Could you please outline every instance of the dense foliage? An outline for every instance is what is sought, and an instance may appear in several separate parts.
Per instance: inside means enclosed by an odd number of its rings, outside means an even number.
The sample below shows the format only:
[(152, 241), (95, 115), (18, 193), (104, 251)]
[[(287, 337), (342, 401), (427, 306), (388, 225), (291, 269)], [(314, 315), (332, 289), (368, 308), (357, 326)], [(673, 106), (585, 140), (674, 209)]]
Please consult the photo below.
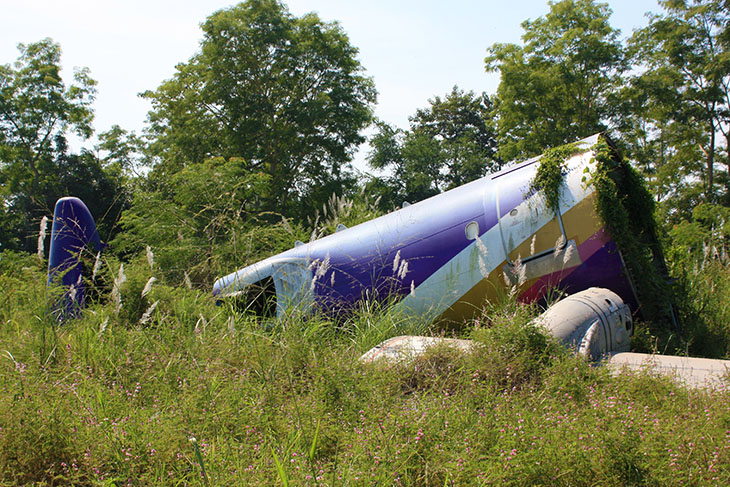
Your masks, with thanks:
[(465, 92), (454, 86), (452, 91), (443, 98), (436, 96), (425, 109), (420, 109), (410, 119), (410, 129), (405, 131), (381, 122), (378, 127), (378, 132), (369, 140), (372, 148), (367, 160), (373, 169), (389, 171), (389, 176), (373, 178), (366, 186), (367, 192), (381, 196), (382, 209), (391, 209), (404, 201), (415, 202), (464, 184), (500, 168), (502, 162), (497, 156), (497, 143), (491, 118), (493, 103), (486, 94), (476, 95), (472, 92)]
[(360, 132), (370, 121), (375, 92), (372, 81), (362, 74), (363, 69), (356, 57), (357, 51), (337, 24), (322, 22), (314, 13), (296, 18), (277, 0), (252, 0), (213, 14), (202, 25), (204, 35), (200, 51), (187, 62), (178, 65), (175, 76), (144, 96), (152, 101), (153, 108), (149, 115), (152, 155), (157, 159), (152, 176), (155, 180), (166, 179), (189, 164), (199, 164), (212, 157), (243, 158), (249, 172), (259, 172), (269, 175), (271, 191), (261, 198), (265, 209), (304, 214), (325, 201), (330, 193), (352, 183), (347, 164), (355, 148), (364, 140)]
[(619, 38), (619, 32), (609, 25), (610, 10), (607, 5), (589, 0), (568, 0), (552, 4), (548, 14), (533, 21), (528, 20), (522, 23), (524, 47), (513, 44), (496, 44), (490, 47), (485, 61), (487, 71), (500, 71), (501, 81), (497, 92), (496, 111), (500, 155), (506, 160), (538, 155), (546, 148), (570, 143), (610, 128), (615, 112), (615, 95), (622, 82), (621, 75), (626, 69), (624, 49)]
[[(266, 331), (253, 318), (214, 306), (209, 293), (153, 283), (141, 308), (157, 303), (151, 315), (133, 314), (148, 278), (160, 275), (144, 259), (128, 264), (119, 313), (114, 302), (94, 303), (81, 318), (59, 328), (44, 312), (44, 269), (33, 256), (5, 254), (0, 265), (0, 286), (7, 290), (0, 302), (0, 485), (452, 485), (495, 483), (511, 485), (726, 485), (730, 480), (727, 426), (730, 416), (728, 390), (706, 391), (686, 389), (664, 378), (640, 374), (615, 377), (568, 354), (539, 329), (528, 324), (537, 309), (508, 302), (493, 304), (463, 332), (482, 345), (470, 356), (447, 348), (436, 348), (415, 362), (387, 367), (363, 367), (356, 358), (379, 340), (406, 333), (430, 333), (425, 324), (367, 304), (349, 320), (336, 323), (322, 317), (288, 318)], [(724, 283), (716, 283), (715, 293), (730, 292), (726, 266)], [(109, 261), (108, 272), (117, 273), (117, 264)]]
[(87, 69), (79, 69), (74, 74), (74, 83), (67, 87), (60, 75), (61, 47), (48, 38), (36, 43), (19, 45), (20, 57), (14, 65), (0, 65), (0, 248), (7, 249), (32, 251), (36, 248), (38, 226), (43, 216), (51, 214), (57, 199), (68, 194), (74, 194), (85, 199), (88, 205), (99, 218), (100, 227), (105, 236), (109, 235), (124, 206), (125, 198), (121, 174), (112, 168), (108, 168), (90, 151), (82, 150), (80, 154), (69, 153), (66, 137), (70, 130), (80, 137), (89, 137), (92, 132), (93, 111), (91, 107), (95, 94), (95, 83)]

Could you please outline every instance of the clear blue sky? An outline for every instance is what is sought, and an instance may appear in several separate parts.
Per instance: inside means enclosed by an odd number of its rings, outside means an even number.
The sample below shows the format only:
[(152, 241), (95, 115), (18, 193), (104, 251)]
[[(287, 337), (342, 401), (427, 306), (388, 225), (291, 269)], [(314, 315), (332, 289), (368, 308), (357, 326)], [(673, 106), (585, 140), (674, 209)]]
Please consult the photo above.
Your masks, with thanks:
[[(550, 9), (546, 0), (497, 1), (493, 0), (379, 0), (361, 1), (339, 0), (291, 0), (286, 3), (293, 14), (298, 15), (313, 11), (326, 21), (338, 21), (360, 52), (359, 57), (369, 76), (373, 77), (379, 93), (376, 115), (384, 121), (407, 128), (408, 117), (435, 95), (444, 95), (455, 85), (477, 92), (494, 93), (499, 82), (498, 74), (485, 74), (483, 61), (487, 47), (497, 42), (520, 42), (522, 21), (544, 15)], [(188, 60), (197, 50), (201, 36), (199, 25), (212, 12), (236, 4), (230, 1), (170, 0), (0, 0), (0, 64), (12, 63), (18, 56), (16, 45), (50, 37), (61, 44), (66, 79), (70, 79), (72, 66), (87, 66), (99, 84), (95, 106), (97, 131), (108, 130), (113, 123), (140, 133), (150, 105), (136, 96), (141, 91), (154, 90), (163, 80), (173, 76), (175, 64)], [(645, 12), (659, 12), (656, 0), (608, 1), (613, 13), (612, 24), (628, 37), (634, 28), (646, 25)]]

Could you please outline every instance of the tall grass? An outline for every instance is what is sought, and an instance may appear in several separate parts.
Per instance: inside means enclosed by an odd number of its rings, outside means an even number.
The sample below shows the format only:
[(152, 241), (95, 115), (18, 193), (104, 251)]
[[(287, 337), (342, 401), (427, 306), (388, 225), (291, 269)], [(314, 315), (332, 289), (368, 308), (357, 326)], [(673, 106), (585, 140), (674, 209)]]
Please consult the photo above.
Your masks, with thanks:
[[(530, 321), (539, 310), (504, 299), (459, 332), (481, 343), (471, 355), (440, 346), (411, 363), (365, 367), (356, 360), (363, 351), (385, 338), (408, 333), (440, 333), (387, 307), (368, 303), (346, 319), (291, 314), (265, 325), (253, 316), (216, 305), (209, 293), (157, 281), (143, 292), (156, 270), (143, 255), (123, 268), (128, 280), (120, 286), (122, 308), (103, 294), (77, 318), (60, 327), (44, 320), (45, 270), (36, 256), (3, 254), (0, 264), (0, 463), (0, 485), (418, 485), (727, 485), (730, 481), (730, 451), (727, 434), (730, 417), (729, 391), (686, 390), (665, 379), (643, 374), (613, 378), (604, 371), (566, 353)], [(53, 334), (54, 360), (45, 360), (50, 341), (43, 348), (38, 338), (42, 330)], [(101, 271), (117, 276), (119, 263), (107, 262)], [(153, 303), (158, 303), (143, 324), (141, 318)]]

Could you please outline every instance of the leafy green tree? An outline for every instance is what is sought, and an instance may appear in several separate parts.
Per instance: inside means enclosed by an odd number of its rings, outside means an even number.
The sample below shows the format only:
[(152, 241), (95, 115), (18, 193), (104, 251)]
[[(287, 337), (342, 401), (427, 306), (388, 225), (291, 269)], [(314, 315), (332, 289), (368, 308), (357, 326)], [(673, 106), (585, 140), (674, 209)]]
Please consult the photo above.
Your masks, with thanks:
[(109, 130), (98, 135), (99, 142), (95, 149), (104, 154), (101, 161), (104, 166), (129, 175), (139, 175), (138, 171), (144, 163), (143, 156), (145, 149), (144, 141), (133, 132), (129, 132), (115, 124)]
[(368, 157), (369, 165), (375, 169), (389, 171), (389, 176), (375, 178), (368, 183), (368, 192), (381, 196), (382, 208), (391, 208), (403, 201), (415, 202), (476, 179), (500, 167), (501, 161), (496, 155), (497, 149), (491, 116), (493, 108), (491, 101), (486, 94), (477, 95), (455, 88), (442, 99), (439, 95), (428, 101), (430, 106), (418, 110), (410, 119), (410, 129), (406, 131), (394, 128), (384, 123), (378, 124), (378, 132), (370, 139), (372, 149)]
[(356, 57), (357, 51), (337, 23), (324, 23), (315, 13), (296, 18), (277, 0), (249, 0), (234, 7), (214, 13), (202, 25), (204, 35), (200, 51), (186, 63), (179, 64), (175, 75), (152, 92), (143, 94), (152, 102), (149, 132), (153, 139), (149, 151), (158, 159), (152, 175), (157, 178), (167, 177), (188, 165), (200, 163), (211, 157), (239, 157), (246, 161), (247, 171), (268, 174), (272, 187), (269, 200), (265, 202), (268, 208), (290, 211), (298, 205), (322, 203), (306, 201), (307, 188), (351, 182), (347, 166), (356, 147), (365, 139), (359, 133), (370, 121), (376, 94), (371, 80), (363, 75), (363, 69)]
[(72, 85), (66, 86), (60, 75), (61, 47), (48, 38), (36, 43), (19, 45), (20, 57), (14, 65), (0, 65), (0, 229), (0, 244), (2, 248), (34, 250), (37, 243), (38, 224), (42, 216), (51, 214), (56, 200), (61, 196), (72, 195), (81, 197), (100, 221), (101, 231), (110, 230), (114, 222), (105, 218), (119, 213), (122, 204), (121, 180), (113, 174), (107, 173), (93, 154), (83, 151), (79, 154), (69, 154), (65, 136), (71, 131), (82, 137), (91, 136), (93, 113), (91, 106), (95, 93), (95, 83), (86, 68), (75, 71)]
[[(730, 154), (727, 150), (730, 139), (730, 59), (728, 25), (730, 21), (730, 12), (726, 2), (718, 0), (664, 0), (659, 3), (666, 12), (652, 16), (648, 26), (636, 32), (630, 40), (630, 47), (641, 72), (632, 78), (627, 98), (633, 99), (635, 118), (628, 132), (634, 145), (645, 149), (637, 158), (652, 161), (648, 171), (655, 176), (655, 185), (664, 189), (658, 195), (673, 200), (675, 205), (682, 207), (686, 217), (700, 201), (714, 202), (719, 200), (718, 176), (716, 166), (720, 153), (725, 152), (725, 170), (718, 175), (725, 184), (724, 192), (725, 204), (730, 204), (730, 180), (727, 176), (730, 165)], [(692, 180), (701, 180), (701, 193), (692, 189)], [(680, 203), (690, 192), (695, 195), (684, 203)]]
[(485, 62), (487, 72), (500, 71), (501, 79), (495, 103), (500, 157), (506, 160), (529, 157), (541, 153), (547, 148), (562, 145), (610, 128), (617, 117), (614, 98), (627, 65), (624, 50), (619, 39), (619, 31), (609, 25), (611, 11), (607, 4), (586, 0), (564, 0), (559, 2), (550, 2), (550, 13), (533, 21), (527, 20), (522, 23), (524, 45), (508, 44), (495, 44), (490, 47)]
[(122, 215), (121, 224), (125, 231), (113, 242), (115, 250), (123, 256), (132, 255), (150, 246), (165, 277), (175, 283), (182, 283), (186, 273), (193, 282), (210, 283), (217, 276), (231, 271), (232, 262), (239, 266), (275, 250), (283, 251), (304, 235), (293, 236), (291, 226), (286, 231), (276, 224), (282, 221), (281, 215), (260, 212), (261, 200), (268, 198), (272, 185), (270, 176), (260, 172), (251, 172), (243, 159), (211, 158), (202, 163), (189, 165), (157, 184), (155, 188), (145, 187), (136, 192), (131, 207)]

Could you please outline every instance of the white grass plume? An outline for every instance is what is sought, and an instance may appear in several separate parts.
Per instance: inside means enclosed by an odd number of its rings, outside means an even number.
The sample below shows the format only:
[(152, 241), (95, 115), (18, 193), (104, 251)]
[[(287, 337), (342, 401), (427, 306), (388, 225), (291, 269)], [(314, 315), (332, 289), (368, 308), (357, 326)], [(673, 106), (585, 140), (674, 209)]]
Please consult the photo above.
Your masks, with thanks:
[(526, 272), (527, 268), (522, 262), (520, 257), (514, 262), (513, 266), (515, 277), (516, 275), (518, 281), (517, 286), (520, 287), (525, 283), (527, 279), (526, 276)]
[(121, 292), (121, 288), (124, 283), (128, 279), (124, 273), (124, 267), (122, 262), (119, 268), (118, 274), (114, 281), (112, 290), (111, 295), (112, 300), (115, 304), (115, 310), (117, 314), (120, 311), (122, 306)]
[(107, 317), (100, 325), (97, 335), (100, 336), (104, 333), (107, 328), (109, 322), (109, 318)]
[(47, 216), (43, 216), (40, 222), (40, 226), (39, 231), (37, 249), (37, 253), (39, 260), (43, 261), (44, 255), (44, 243), (46, 236), (48, 218)]
[(329, 252), (328, 252), (325, 257), (321, 264), (321, 265), (318, 266), (317, 270), (317, 274), (319, 278), (323, 277), (329, 269), (330, 267), (330, 256)]
[(150, 270), (153, 270), (154, 264), (154, 254), (151, 249), (151, 248), (148, 244), (146, 247), (146, 256), (148, 264), (150, 268)]
[(233, 316), (229, 316), (227, 323), (227, 327), (228, 331), (231, 336), (235, 336), (236, 332), (235, 325), (235, 320)]
[(76, 299), (77, 291), (77, 286), (74, 284), (72, 284), (69, 288), (69, 298), (73, 303)]
[(145, 297), (151, 290), (153, 284), (156, 280), (156, 278), (154, 277), (150, 277), (144, 287), (141, 294), (141, 297)]
[(400, 250), (398, 250), (394, 258), (393, 265), (393, 274), (397, 276), (399, 268), (400, 260)]
[(532, 240), (531, 239), (530, 250), (530, 255), (534, 255), (535, 253), (536, 240), (537, 234), (534, 234)]
[(100, 253), (101, 252), (97, 252), (92, 272), (92, 282), (95, 281), (96, 276), (101, 266)]
[(150, 320), (151, 315), (154, 311), (158, 305), (159, 301), (155, 301), (145, 312), (142, 316), (139, 321), (139, 323), (144, 325), (145, 324)]
[(187, 289), (192, 289), (192, 282), (186, 270), (184, 273), (184, 282)]
[(481, 255), (486, 258), (488, 254), (488, 250), (486, 246), (479, 236), (477, 237), (475, 241), (477, 247)]
[(512, 280), (505, 270), (502, 274), (503, 275), (503, 279), (506, 286), (508, 287), (512, 286)]
[(408, 261), (404, 259), (403, 259), (399, 267), (398, 273), (397, 275), (398, 279), (403, 280), (408, 272)]
[(554, 258), (557, 258), (566, 243), (565, 237), (561, 234), (558, 238), (555, 243), (555, 246), (553, 254)]
[(563, 265), (567, 265), (570, 261), (572, 257), (574, 250), (574, 246), (570, 245), (568, 245), (565, 250), (564, 256), (563, 259)]

